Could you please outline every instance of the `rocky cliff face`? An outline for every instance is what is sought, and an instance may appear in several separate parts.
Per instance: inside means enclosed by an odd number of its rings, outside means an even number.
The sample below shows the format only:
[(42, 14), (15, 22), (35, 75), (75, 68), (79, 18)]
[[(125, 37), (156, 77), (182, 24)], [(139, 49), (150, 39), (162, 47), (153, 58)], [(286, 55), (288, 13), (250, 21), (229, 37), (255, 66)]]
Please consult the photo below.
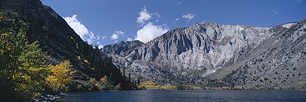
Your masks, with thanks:
[[(236, 70), (242, 66), (254, 57), (258, 57), (260, 52), (253, 52), (256, 51), (262, 51), (263, 48), (271, 49), (269, 44), (275, 43), (270, 40), (284, 32), (291, 34), (304, 28), (298, 27), (300, 28), (293, 29), (297, 23), (290, 23), (273, 27), (255, 27), (247, 25), (246, 26), (240, 25), (225, 25), (212, 22), (212, 23), (199, 24), (197, 23), (185, 28), (179, 28), (169, 31), (161, 36), (156, 38), (146, 44), (138, 43), (140, 41), (133, 41), (134, 43), (133, 47), (128, 47), (125, 45), (132, 42), (121, 42), (106, 46), (101, 51), (114, 58), (113, 63), (121, 68), (125, 67), (134, 78), (139, 78), (143, 80), (151, 80), (161, 84), (167, 84), (171, 83), (178, 84), (200, 84), (208, 78), (213, 79), (219, 79), (223, 78), (234, 70)], [(285, 38), (278, 38), (277, 40), (280, 44)], [(126, 51), (121, 50), (117, 51), (118, 48), (125, 49), (131, 48)], [(296, 33), (292, 39), (297, 39)], [(303, 24), (303, 20), (299, 23)], [(290, 45), (282, 45), (289, 47)], [(298, 34), (302, 35), (304, 34), (300, 33)], [(300, 47), (304, 48), (306, 47), (300, 46)]]
[(306, 49), (305, 45), (306, 37), (306, 18), (301, 21), (296, 23), (290, 23), (274, 27), (278, 32), (274, 34), (269, 38), (256, 47), (247, 47), (234, 56), (228, 64), (218, 71), (210, 76), (210, 78), (220, 78), (228, 82), (233, 83), (238, 87), (245, 87), (249, 88), (254, 87), (304, 87), (306, 84)]

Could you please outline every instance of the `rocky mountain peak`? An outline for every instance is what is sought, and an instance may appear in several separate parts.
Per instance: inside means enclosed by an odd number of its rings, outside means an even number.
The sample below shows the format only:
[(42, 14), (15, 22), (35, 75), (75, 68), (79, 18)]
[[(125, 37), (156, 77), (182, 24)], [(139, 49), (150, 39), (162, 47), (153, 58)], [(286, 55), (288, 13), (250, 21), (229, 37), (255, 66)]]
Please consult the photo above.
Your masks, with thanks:
[(144, 43), (138, 40), (134, 40), (136, 41), (126, 41), (128, 42), (120, 41), (118, 42), (113, 44), (104, 46), (101, 50), (102, 52), (110, 54), (114, 54), (122, 56), (126, 56), (126, 54), (130, 53), (132, 51), (137, 47), (141, 46), (143, 43), (144, 45)]
[(192, 25), (188, 28), (196, 31), (200, 31), (198, 32), (202, 31), (206, 31), (205, 28), (203, 28), (201, 24), (197, 23), (196, 23)]
[(243, 55), (246, 53), (261, 46), (264, 42), (285, 30), (290, 29), (295, 23), (280, 26), (270, 27), (256, 27), (248, 25), (229, 25), (219, 24), (215, 22), (201, 24), (197, 23), (185, 28), (177, 28), (166, 33), (158, 37), (147, 43), (132, 47), (132, 49), (127, 52), (120, 50), (120, 54), (115, 54), (104, 51), (109, 48), (103, 48), (104, 52), (116, 60), (112, 62), (121, 68), (126, 67), (133, 77), (140, 77), (141, 75), (142, 80), (151, 80), (161, 84), (173, 82), (177, 84), (187, 83), (186, 78), (194, 82), (193, 84), (199, 83), (206, 80), (202, 77), (210, 76), (215, 73), (217, 73), (224, 68), (233, 69), (228, 67), (233, 63), (241, 63), (240, 60), (245, 60), (245, 56), (248, 56), (252, 54)]

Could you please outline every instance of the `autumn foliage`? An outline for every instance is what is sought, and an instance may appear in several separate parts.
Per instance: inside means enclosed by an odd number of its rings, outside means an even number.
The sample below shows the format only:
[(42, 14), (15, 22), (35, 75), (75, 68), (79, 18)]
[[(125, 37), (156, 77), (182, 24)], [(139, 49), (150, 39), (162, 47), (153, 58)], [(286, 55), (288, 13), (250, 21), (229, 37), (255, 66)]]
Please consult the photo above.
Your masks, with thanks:
[(0, 11), (0, 35), (1, 33), (0, 40), (0, 101), (3, 100), (18, 101), (27, 100), (33, 97), (37, 93), (43, 91), (45, 87), (50, 87), (56, 91), (62, 88), (66, 84), (71, 83), (71, 76), (70, 78), (71, 71), (69, 61), (66, 61), (59, 65), (53, 66), (52, 65), (46, 66), (45, 63), (47, 57), (43, 51), (39, 47), (38, 41), (30, 44), (27, 40), (26, 36), (27, 24), (21, 20), (17, 18), (17, 13)]
[(70, 84), (72, 81), (72, 73), (73, 75), (74, 71), (72, 71), (70, 63), (67, 59), (66, 61), (65, 61), (60, 64), (54, 66), (50, 64), (48, 67), (50, 68), (51, 72), (51, 74), (46, 78), (45, 79), (47, 87), (48, 87), (53, 90), (51, 91), (58, 92), (66, 87), (65, 86), (65, 85)]

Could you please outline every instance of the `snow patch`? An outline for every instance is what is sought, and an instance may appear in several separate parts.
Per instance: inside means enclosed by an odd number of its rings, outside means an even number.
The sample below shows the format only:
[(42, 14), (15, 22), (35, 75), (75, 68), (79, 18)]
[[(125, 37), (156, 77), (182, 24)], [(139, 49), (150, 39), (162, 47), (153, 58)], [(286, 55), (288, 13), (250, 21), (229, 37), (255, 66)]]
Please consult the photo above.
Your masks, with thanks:
[(235, 27), (241, 31), (245, 29), (244, 28), (240, 26), (237, 26)]
[(206, 73), (202, 74), (202, 77), (204, 77), (216, 72), (216, 70), (212, 69), (208, 69)]
[(288, 28), (293, 24), (295, 23), (289, 23), (281, 25), (283, 27)]

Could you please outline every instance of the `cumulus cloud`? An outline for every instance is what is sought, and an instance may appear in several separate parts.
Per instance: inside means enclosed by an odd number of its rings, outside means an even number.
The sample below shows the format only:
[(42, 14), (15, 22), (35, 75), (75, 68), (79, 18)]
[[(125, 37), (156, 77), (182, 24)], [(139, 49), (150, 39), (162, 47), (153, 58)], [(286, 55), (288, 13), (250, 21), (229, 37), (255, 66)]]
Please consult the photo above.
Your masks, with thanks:
[(127, 41), (132, 41), (132, 38), (127, 38)]
[[(156, 15), (159, 19), (160, 17), (160, 16), (157, 12), (153, 13), (151, 13), (147, 10), (145, 6), (144, 5), (144, 9), (143, 7), (141, 12), (140, 10), (139, 17), (137, 17), (137, 23), (141, 25), (142, 26), (147, 22), (144, 22), (152, 18), (153, 15)], [(157, 21), (158, 23), (158, 20)]]
[(145, 6), (139, 14), (139, 17), (137, 17), (137, 23), (141, 25), (141, 26), (145, 24), (145, 21), (150, 19), (151, 17), (151, 15), (147, 10)]
[(125, 32), (120, 31), (122, 30), (116, 30), (118, 31), (114, 31), (114, 33), (111, 37), (111, 40), (115, 40), (119, 38), (119, 34), (120, 35), (124, 37)]
[[(143, 7), (141, 12), (140, 10), (139, 17), (137, 17), (137, 23), (141, 25), (142, 28), (137, 31), (137, 37), (136, 35), (135, 40), (139, 40), (146, 43), (147, 42), (163, 34), (169, 30), (168, 26), (166, 24), (162, 25), (154, 25), (153, 21), (151, 22), (145, 23), (149, 20), (152, 19), (154, 15), (158, 18), (160, 18), (161, 17), (157, 12), (153, 13), (151, 13), (147, 10), (145, 6), (144, 5), (144, 9)], [(132, 39), (131, 38), (127, 38), (127, 41), (132, 41)], [(155, 22), (159, 22), (159, 20), (157, 19), (156, 18)]]
[(113, 34), (111, 37), (112, 40), (118, 39), (119, 36), (117, 34)]
[(95, 42), (100, 39), (100, 36), (96, 35), (91, 31), (90, 31), (77, 19), (77, 15), (73, 15), (72, 17), (64, 17), (64, 19), (73, 30), (80, 36), (82, 40), (86, 41), (90, 44), (93, 44), (91, 43)]
[(135, 39), (135, 40), (139, 40), (145, 43), (167, 32), (169, 29), (167, 25), (163, 25), (161, 26), (155, 25), (151, 22), (147, 22), (149, 23), (144, 26), (143, 27), (143, 28), (137, 31), (137, 35)]
[(177, 5), (179, 5), (183, 2), (181, 1), (182, 2), (178, 2)]
[(189, 21), (195, 17), (195, 14), (192, 14), (190, 13), (186, 15), (182, 15), (182, 18), (188, 19), (187, 23), (189, 23)]
[(122, 35), (124, 37), (125, 32), (122, 32), (120, 29), (119, 31), (115, 31), (115, 34), (120, 35)]

